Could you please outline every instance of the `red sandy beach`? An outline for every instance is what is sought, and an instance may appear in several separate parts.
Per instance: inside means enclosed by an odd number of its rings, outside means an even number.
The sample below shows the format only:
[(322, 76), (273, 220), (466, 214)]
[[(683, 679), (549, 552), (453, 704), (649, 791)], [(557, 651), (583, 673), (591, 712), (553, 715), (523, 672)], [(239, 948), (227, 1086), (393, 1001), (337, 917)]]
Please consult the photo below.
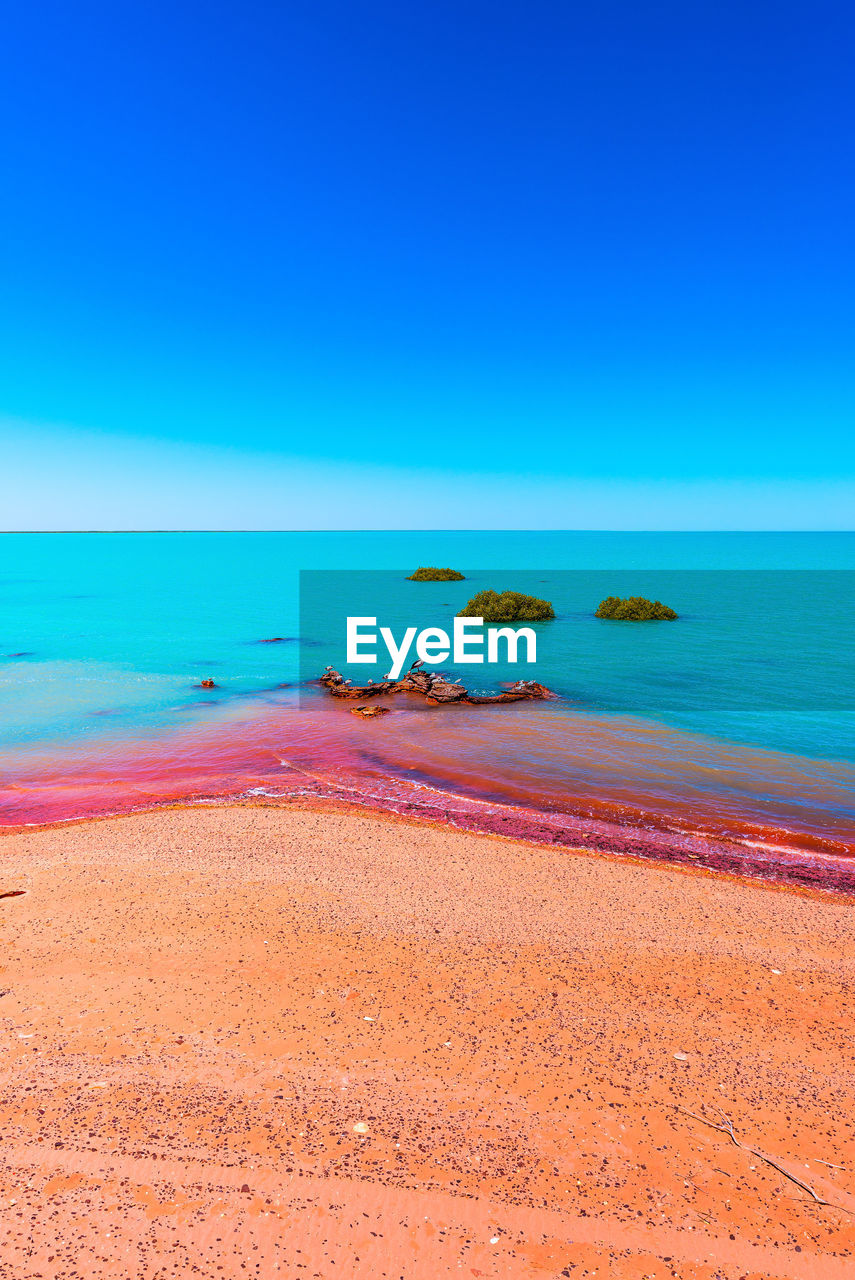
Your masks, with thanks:
[(694, 1280), (845, 1280), (855, 1271), (854, 1076), (849, 1035), (855, 932), (852, 901), (460, 831), (316, 803), (314, 808), (232, 806), (158, 811), (4, 836), (0, 909), (5, 939), (0, 1004), (4, 1032), (1, 1274), (5, 1277), (388, 1277), (679, 1277)]

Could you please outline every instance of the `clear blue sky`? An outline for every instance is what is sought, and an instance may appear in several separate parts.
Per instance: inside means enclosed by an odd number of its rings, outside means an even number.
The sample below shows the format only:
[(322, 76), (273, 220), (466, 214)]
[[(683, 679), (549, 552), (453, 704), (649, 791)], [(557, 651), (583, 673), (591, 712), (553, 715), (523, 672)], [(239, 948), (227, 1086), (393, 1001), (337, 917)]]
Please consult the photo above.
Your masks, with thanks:
[(0, 422), (0, 527), (433, 527), (852, 527), (855, 504), (855, 198), (853, 80), (855, 12), (847, 3), (466, 3), (404, 3), (62, 4), (6, 6), (0, 51)]

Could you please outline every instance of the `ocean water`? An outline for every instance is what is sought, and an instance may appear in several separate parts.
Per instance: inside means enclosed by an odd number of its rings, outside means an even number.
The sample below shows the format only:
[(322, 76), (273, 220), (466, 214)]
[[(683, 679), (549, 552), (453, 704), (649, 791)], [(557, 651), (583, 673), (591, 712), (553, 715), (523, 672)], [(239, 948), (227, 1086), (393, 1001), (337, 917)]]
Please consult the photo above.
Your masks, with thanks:
[[(343, 786), (360, 795), (431, 794), (648, 830), (668, 830), (839, 859), (852, 853), (855, 812), (855, 534), (357, 533), (0, 534), (0, 821), (6, 825), (77, 817), (166, 800), (252, 793), (290, 794), (305, 786)], [(436, 709), (411, 701), (380, 721), (360, 722), (311, 683), (328, 662), (339, 663), (334, 621), (346, 603), (400, 630), (409, 621), (444, 625), (474, 591), (489, 586), (533, 591), (554, 601), (556, 620), (539, 626), (538, 678), (560, 695), (554, 703)], [(602, 596), (637, 593), (661, 598), (679, 611), (678, 622), (640, 625), (602, 622), (592, 614)], [(405, 574), (424, 563), (453, 565), (468, 576), (460, 584), (412, 584)], [(476, 679), (458, 670), (471, 687), (492, 688), (520, 672), (483, 669)], [(205, 676), (216, 680), (214, 691), (197, 687)]]

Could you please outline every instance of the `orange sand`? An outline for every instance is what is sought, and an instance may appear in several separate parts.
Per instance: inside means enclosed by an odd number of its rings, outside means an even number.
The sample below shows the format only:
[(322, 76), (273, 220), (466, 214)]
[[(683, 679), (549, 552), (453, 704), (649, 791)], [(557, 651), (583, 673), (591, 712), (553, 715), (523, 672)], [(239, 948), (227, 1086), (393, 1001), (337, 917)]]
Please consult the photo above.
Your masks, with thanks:
[[(5, 837), (0, 844), (0, 895), (3, 928), (0, 1276), (16, 1278), (318, 1278), (559, 1277), (850, 1280), (855, 1273), (855, 1080), (851, 1056), (855, 918), (852, 904), (354, 813), (236, 806), (159, 812)], [(744, 1143), (760, 1148), (838, 1207), (830, 1208), (678, 1107), (718, 1119), (721, 1107)]]

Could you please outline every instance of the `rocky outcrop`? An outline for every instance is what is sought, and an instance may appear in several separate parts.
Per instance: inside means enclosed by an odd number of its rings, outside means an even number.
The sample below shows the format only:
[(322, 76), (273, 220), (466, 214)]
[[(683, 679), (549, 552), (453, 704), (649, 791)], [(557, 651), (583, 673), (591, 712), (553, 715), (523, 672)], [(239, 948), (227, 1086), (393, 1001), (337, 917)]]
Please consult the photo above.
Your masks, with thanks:
[(514, 702), (522, 700), (542, 700), (553, 699), (558, 696), (545, 686), (535, 681), (518, 681), (508, 687), (507, 691), (501, 694), (480, 696), (474, 695), (466, 699), (475, 705), (509, 702)]
[[(443, 705), (453, 703), (480, 705), (551, 699), (557, 696), (545, 686), (535, 681), (519, 681), (509, 686), (505, 692), (494, 695), (470, 695), (464, 685), (450, 681), (440, 673), (428, 672), (414, 666), (400, 680), (372, 681), (362, 686), (355, 686), (338, 671), (328, 667), (318, 682), (334, 697), (361, 700), (397, 694), (420, 694), (431, 705)], [(354, 713), (368, 717), (386, 712), (387, 708), (360, 708), (353, 708)]]
[(469, 697), (463, 684), (449, 682), (443, 676), (438, 675), (430, 677), (430, 683), (426, 695), (428, 702), (436, 705), (445, 703), (466, 701)]
[(381, 693), (391, 691), (394, 682), (388, 682), (376, 683), (372, 681), (367, 685), (354, 687), (351, 680), (347, 680), (337, 671), (329, 667), (320, 678), (320, 682), (329, 692), (333, 696), (341, 698), (348, 698), (363, 699), (376, 696)]

